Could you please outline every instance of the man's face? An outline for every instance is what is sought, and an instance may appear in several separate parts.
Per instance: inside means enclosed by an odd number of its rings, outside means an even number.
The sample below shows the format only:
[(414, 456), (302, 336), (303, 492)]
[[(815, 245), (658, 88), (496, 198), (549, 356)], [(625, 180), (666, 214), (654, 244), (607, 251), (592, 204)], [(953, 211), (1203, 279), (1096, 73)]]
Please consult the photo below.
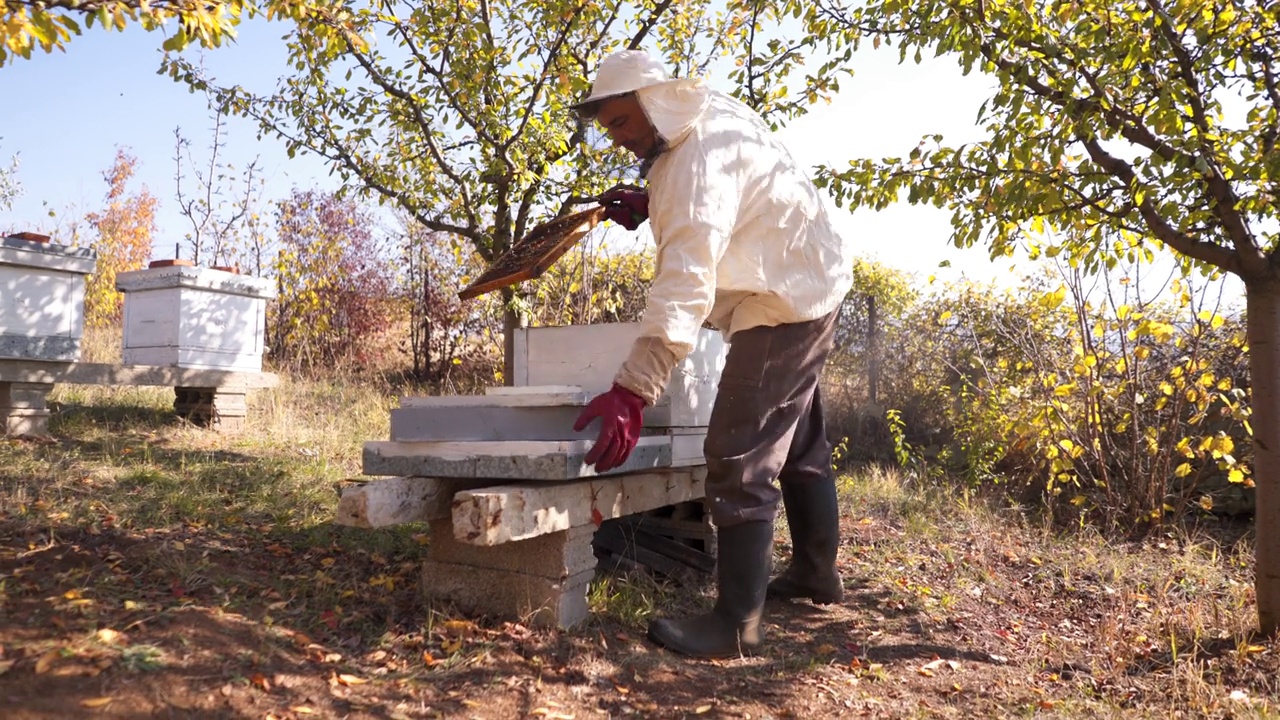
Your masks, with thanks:
[(657, 132), (647, 117), (636, 95), (631, 94), (603, 101), (596, 115), (596, 119), (609, 135), (615, 147), (623, 147), (641, 160), (650, 159), (658, 150), (660, 145)]

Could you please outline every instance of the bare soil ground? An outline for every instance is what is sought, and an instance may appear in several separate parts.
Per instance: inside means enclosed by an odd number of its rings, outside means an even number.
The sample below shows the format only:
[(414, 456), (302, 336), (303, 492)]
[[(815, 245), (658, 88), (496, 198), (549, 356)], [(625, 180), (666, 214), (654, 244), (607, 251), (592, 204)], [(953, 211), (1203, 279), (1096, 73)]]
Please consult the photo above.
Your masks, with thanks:
[[(889, 471), (864, 470), (844, 478), (842, 571), (849, 591), (841, 606), (770, 603), (767, 609), (769, 645), (758, 657), (710, 662), (689, 660), (649, 645), (643, 631), (654, 614), (697, 612), (711, 605), (715, 588), (706, 580), (683, 584), (642, 575), (598, 577), (591, 592), (594, 617), (573, 631), (539, 630), (511, 620), (466, 617), (419, 599), (421, 539), (413, 530), (361, 531), (331, 526), (322, 519), (337, 498), (310, 454), (286, 463), (270, 446), (211, 451), (197, 432), (169, 428), (163, 416), (130, 420), (107, 413), (102, 428), (68, 425), (60, 439), (7, 441), (0, 450), (0, 716), (7, 718), (583, 718), (1092, 717), (1273, 717), (1280, 702), (1280, 662), (1275, 641), (1253, 637), (1250, 535), (1234, 523), (1206, 520), (1200, 528), (1150, 532), (1144, 540), (1112, 541), (1087, 532), (1054, 535), (1008, 511), (992, 511), (947, 493), (914, 488)], [(787, 532), (779, 523), (777, 559), (786, 561)]]

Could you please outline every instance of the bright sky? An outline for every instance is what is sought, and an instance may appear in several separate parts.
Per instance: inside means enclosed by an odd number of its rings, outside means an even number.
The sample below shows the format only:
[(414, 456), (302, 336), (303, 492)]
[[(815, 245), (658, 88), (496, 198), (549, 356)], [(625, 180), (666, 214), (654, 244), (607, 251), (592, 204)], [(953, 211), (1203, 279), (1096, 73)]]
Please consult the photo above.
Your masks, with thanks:
[[(174, 131), (178, 126), (192, 143), (196, 159), (207, 158), (211, 124), (204, 97), (158, 73), (162, 36), (131, 27), (123, 33), (106, 33), (96, 28), (70, 41), (65, 52), (13, 61), (0, 72), (0, 164), (17, 152), (21, 162), (18, 177), (26, 192), (8, 213), (0, 212), (0, 230), (47, 229), (55, 225), (48, 212), (77, 215), (99, 206), (105, 189), (100, 173), (110, 166), (117, 146), (126, 147), (140, 162), (137, 178), (160, 200), (155, 257), (169, 257), (190, 227), (174, 198)], [(946, 58), (899, 65), (895, 50), (865, 51), (833, 104), (818, 107), (780, 132), (801, 164), (842, 164), (852, 158), (906, 154), (926, 133), (942, 133), (949, 144), (980, 138), (974, 119), (981, 102), (990, 95), (992, 80), (975, 73), (967, 78)], [(1012, 280), (1008, 263), (991, 263), (984, 248), (957, 249), (948, 245), (949, 216), (943, 211), (900, 204), (881, 212), (833, 210), (841, 231), (854, 238), (863, 253), (894, 267), (937, 277)], [(239, 169), (259, 155), (267, 177), (265, 199), (284, 198), (292, 187), (333, 188), (337, 183), (324, 164), (306, 154), (287, 159), (282, 143), (268, 136), (258, 141), (256, 127), (247, 121), (230, 118), (225, 153)], [(237, 43), (206, 53), (206, 61), (213, 77), (267, 91), (285, 68), (284, 24), (255, 21), (241, 27)]]

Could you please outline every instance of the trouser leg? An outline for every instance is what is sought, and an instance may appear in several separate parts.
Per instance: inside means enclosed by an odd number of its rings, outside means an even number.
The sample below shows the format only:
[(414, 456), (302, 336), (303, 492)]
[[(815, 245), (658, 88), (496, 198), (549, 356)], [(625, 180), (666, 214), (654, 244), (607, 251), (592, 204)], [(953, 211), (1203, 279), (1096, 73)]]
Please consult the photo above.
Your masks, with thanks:
[(779, 477), (784, 506), (792, 542), (793, 554), (788, 568), (768, 585), (768, 596), (778, 598), (809, 598), (819, 604), (838, 602), (843, 598), (843, 583), (835, 566), (840, 541), (838, 501), (831, 462), (831, 446), (827, 438), (820, 391), (815, 390), (810, 410), (797, 428), (787, 461)]
[[(721, 528), (741, 522), (772, 520), (783, 496), (773, 481), (787, 470), (798, 477), (810, 474), (830, 457), (820, 416), (822, 403), (813, 400), (832, 342), (836, 312), (817, 320), (741, 331), (734, 335), (722, 374), (704, 446), (707, 463), (706, 490), (714, 522)], [(819, 414), (818, 422), (811, 418), (815, 407)], [(803, 442), (796, 444), (797, 432)]]
[[(656, 619), (649, 628), (649, 637), (660, 645), (691, 656), (713, 658), (758, 650), (763, 640), (761, 625), (769, 573), (774, 521), (781, 495), (773, 482), (788, 464), (797, 430), (812, 444), (810, 423), (805, 419), (813, 407), (815, 390), (830, 347), (835, 314), (816, 321), (736, 332), (722, 374), (704, 448), (707, 460), (706, 490), (717, 531), (717, 577), (719, 594), (715, 608), (709, 614), (685, 619)], [(793, 467), (806, 466), (797, 459)], [(818, 452), (810, 447), (804, 455)]]

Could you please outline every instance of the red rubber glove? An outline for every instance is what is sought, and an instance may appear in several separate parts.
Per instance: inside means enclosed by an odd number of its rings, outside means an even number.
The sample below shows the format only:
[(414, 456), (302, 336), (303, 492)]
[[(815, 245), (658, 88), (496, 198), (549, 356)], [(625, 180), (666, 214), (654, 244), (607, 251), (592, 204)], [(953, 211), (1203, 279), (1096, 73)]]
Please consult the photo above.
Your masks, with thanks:
[(615, 383), (610, 390), (593, 398), (584, 409), (575, 423), (574, 431), (584, 430), (596, 417), (601, 420), (600, 431), (596, 442), (584, 459), (588, 465), (595, 465), (596, 471), (603, 472), (619, 466), (628, 458), (638, 441), (642, 424), (642, 413), (646, 404), (645, 400), (631, 391)]
[(605, 217), (632, 231), (636, 230), (649, 216), (647, 192), (641, 190), (620, 186), (603, 193), (598, 199), (600, 204), (606, 208)]

